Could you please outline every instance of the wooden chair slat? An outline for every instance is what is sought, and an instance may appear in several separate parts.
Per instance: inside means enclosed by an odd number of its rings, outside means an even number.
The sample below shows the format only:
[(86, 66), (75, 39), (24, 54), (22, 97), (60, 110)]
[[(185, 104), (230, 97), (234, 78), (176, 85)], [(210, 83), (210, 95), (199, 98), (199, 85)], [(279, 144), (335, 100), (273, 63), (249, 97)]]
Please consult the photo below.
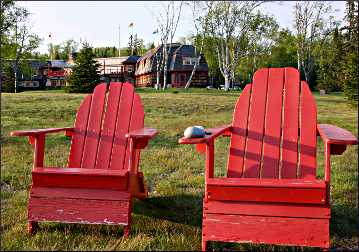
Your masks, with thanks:
[[(141, 100), (138, 94), (134, 93), (132, 110), (130, 123), (129, 130), (129, 131), (133, 131), (137, 129), (140, 129), (144, 127), (144, 113), (143, 104), (142, 106)], [(125, 156), (125, 160), (129, 160), (130, 156), (130, 147), (128, 142), (127, 144), (126, 152)], [(140, 152), (136, 153), (136, 163), (138, 163), (140, 156)], [(129, 168), (129, 162), (125, 162), (124, 167), (124, 169), (128, 170)]]
[(263, 69), (259, 70), (254, 74), (252, 88), (250, 104), (248, 123), (248, 130), (245, 153), (244, 166), (244, 171), (243, 176), (250, 178), (258, 178), (260, 174), (260, 170), (262, 149), (263, 138), (266, 98), (267, 93), (268, 75), (268, 68)]
[(86, 135), (86, 132), (89, 114), (92, 99), (92, 95), (87, 95), (84, 99), (79, 108), (76, 117), (74, 125), (74, 131), (71, 144), (69, 157), (68, 160), (68, 167), (80, 167), (82, 158), (84, 143)]
[(285, 68), (284, 98), (283, 116), (282, 131), (282, 143), (281, 168), (281, 178), (297, 178), (298, 151), (298, 140), (299, 118), (299, 88), (300, 78), (299, 71), (293, 68)]
[(279, 172), (280, 148), (281, 130), (282, 108), (283, 87), (284, 77), (284, 68), (273, 68), (269, 70), (267, 97), (265, 121), (265, 130), (263, 144), (263, 159), (262, 172), (261, 177), (266, 178), (279, 178)]
[(109, 169), (123, 169), (124, 167), (125, 155), (128, 142), (127, 138), (125, 136), (128, 132), (131, 118), (131, 114), (132, 108), (133, 103), (134, 89), (132, 85), (128, 83), (124, 83), (122, 87), (121, 95), (119, 105), (117, 116), (117, 120), (115, 134), (113, 141), (113, 144)]
[(110, 88), (109, 86), (109, 91), (106, 109), (104, 117), (103, 127), (101, 133), (98, 150), (96, 163), (95, 168), (100, 169), (108, 169), (110, 161), (113, 142), (114, 137), (118, 111), (122, 85), (121, 83), (111, 83)]
[(300, 178), (316, 178), (316, 152), (317, 136), (316, 132), (317, 122), (317, 111), (315, 101), (307, 83), (303, 81), (301, 83), (301, 98), (300, 105), (301, 103), (300, 116), (300, 165), (299, 170)]
[(96, 160), (99, 140), (102, 124), (102, 120), (106, 96), (107, 84), (104, 83), (97, 86), (94, 91), (91, 105), (88, 123), (86, 137), (85, 141), (83, 154), (82, 158), (81, 167), (86, 168), (94, 168)]
[(243, 173), (244, 153), (248, 123), (248, 116), (250, 100), (251, 90), (252, 85), (248, 84), (244, 89), (235, 107), (233, 115), (232, 130), (232, 134), (230, 142), (230, 146), (228, 162), (227, 169), (227, 177), (241, 177)]

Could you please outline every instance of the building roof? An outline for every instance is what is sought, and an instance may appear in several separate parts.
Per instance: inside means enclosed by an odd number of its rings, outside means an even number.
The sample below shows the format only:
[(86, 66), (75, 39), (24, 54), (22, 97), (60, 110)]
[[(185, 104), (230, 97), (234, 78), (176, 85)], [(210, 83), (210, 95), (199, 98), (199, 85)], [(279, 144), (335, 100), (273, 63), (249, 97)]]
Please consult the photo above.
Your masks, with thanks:
[[(182, 45), (178, 43), (174, 43), (167, 46), (170, 46), (168, 61), (168, 71), (177, 71), (179, 70), (190, 71), (193, 69), (193, 65), (183, 65), (183, 57), (196, 57), (196, 48), (192, 45)], [(138, 66), (136, 70), (135, 75), (139, 75), (144, 74), (150, 72), (156, 72), (157, 59), (162, 59), (162, 45), (146, 52), (141, 58), (139, 58), (137, 62)], [(206, 60), (202, 55), (200, 63), (197, 69), (200, 71), (208, 71), (208, 66)]]
[(122, 65), (124, 61), (125, 62), (128, 58), (128, 56), (123, 56), (125, 57), (116, 57), (100, 58), (95, 58), (96, 61), (102, 65), (105, 63), (106, 67), (108, 65)]
[(133, 55), (129, 56), (124, 62), (121, 63), (126, 64), (136, 64), (136, 63), (141, 56)]

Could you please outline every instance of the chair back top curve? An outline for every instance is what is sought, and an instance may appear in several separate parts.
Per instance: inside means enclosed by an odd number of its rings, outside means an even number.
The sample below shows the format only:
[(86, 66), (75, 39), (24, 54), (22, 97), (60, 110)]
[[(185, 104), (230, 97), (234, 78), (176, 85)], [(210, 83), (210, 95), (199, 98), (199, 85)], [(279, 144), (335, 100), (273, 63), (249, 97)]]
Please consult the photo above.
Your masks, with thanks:
[(255, 72), (253, 79), (253, 83), (246, 86), (236, 104), (232, 122), (233, 130), (230, 143), (229, 157), (227, 167), (227, 177), (264, 178), (303, 178), (314, 179), (316, 175), (316, 141), (317, 113), (315, 101), (307, 83), (300, 80), (300, 74), (298, 70), (291, 67), (285, 68), (262, 68)]
[(105, 83), (100, 84), (95, 87), (93, 94), (87, 95), (81, 104), (77, 112), (76, 117), (68, 162), (68, 167), (78, 168), (115, 169), (129, 169), (129, 141), (125, 135), (131, 130), (143, 128), (144, 124), (144, 110), (140, 98), (134, 91), (133, 85), (129, 83), (120, 83), (112, 82), (109, 86)]

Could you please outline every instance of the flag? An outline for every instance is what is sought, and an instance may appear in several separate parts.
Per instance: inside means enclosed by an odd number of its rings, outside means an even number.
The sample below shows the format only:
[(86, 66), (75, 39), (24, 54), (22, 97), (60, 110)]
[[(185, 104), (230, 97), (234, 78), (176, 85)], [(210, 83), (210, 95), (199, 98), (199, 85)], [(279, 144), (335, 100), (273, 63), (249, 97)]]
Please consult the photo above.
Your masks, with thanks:
[(134, 23), (132, 22), (131, 21), (128, 27), (133, 27)]
[(152, 34), (154, 34), (158, 33), (158, 29), (154, 30)]

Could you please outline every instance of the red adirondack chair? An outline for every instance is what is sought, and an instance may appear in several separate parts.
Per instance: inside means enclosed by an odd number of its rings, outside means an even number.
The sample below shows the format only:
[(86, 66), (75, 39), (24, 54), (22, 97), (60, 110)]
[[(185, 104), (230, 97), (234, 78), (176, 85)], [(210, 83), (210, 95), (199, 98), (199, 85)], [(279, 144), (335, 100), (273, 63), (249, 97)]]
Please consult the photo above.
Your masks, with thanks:
[[(180, 144), (196, 144), (198, 151), (206, 153), (205, 192), (203, 204), (202, 249), (206, 250), (207, 240), (230, 242), (320, 247), (324, 249), (329, 249), (330, 191), (330, 155), (342, 154), (346, 150), (346, 145), (357, 144), (357, 140), (349, 131), (330, 125), (317, 123), (317, 113), (315, 101), (306, 82), (300, 80), (299, 71), (294, 68), (265, 68), (257, 71), (253, 78), (253, 83), (246, 86), (235, 107), (232, 125), (206, 130), (213, 133), (202, 138), (180, 139)], [(214, 140), (220, 136), (231, 136), (227, 170), (227, 177), (214, 177)], [(325, 177), (322, 181), (316, 178), (316, 161), (317, 133), (323, 139), (325, 150)]]
[[(144, 128), (144, 110), (139, 97), (130, 83), (111, 83), (107, 93), (107, 86), (104, 82), (96, 87), (93, 94), (86, 96), (79, 108), (73, 128), (57, 128), (15, 131), (11, 132), (11, 136), (28, 136), (30, 144), (34, 147), (34, 160), (28, 210), (28, 230), (30, 234), (36, 231), (39, 222), (45, 221), (71, 223), (125, 225), (124, 236), (128, 237), (131, 223), (132, 197), (143, 198), (147, 196), (143, 175), (138, 169), (140, 152), (157, 133), (155, 129)], [(64, 131), (66, 135), (72, 137), (70, 152), (67, 167), (63, 168), (45, 167), (43, 162), (44, 156), (45, 134)]]

